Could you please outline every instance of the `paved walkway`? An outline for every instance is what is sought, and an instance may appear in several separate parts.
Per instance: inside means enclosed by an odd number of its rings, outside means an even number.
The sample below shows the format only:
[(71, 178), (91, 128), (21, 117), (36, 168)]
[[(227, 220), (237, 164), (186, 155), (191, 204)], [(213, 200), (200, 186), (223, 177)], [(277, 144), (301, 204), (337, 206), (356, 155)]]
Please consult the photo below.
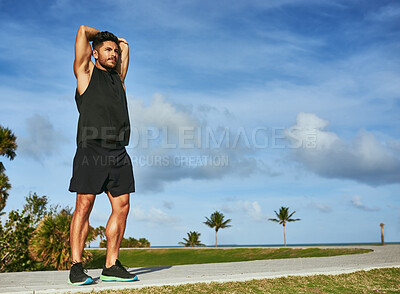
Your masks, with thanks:
[(394, 267), (400, 267), (400, 245), (389, 245), (385, 246), (356, 246), (360, 248), (374, 249), (373, 253), (315, 258), (302, 258), (225, 263), (175, 266), (163, 267), (133, 268), (128, 270), (138, 275), (140, 281), (127, 283), (117, 282), (103, 282), (98, 279), (101, 272), (99, 269), (89, 270), (89, 274), (95, 278), (96, 284), (81, 286), (72, 286), (67, 283), (69, 271), (24, 272), (0, 274), (0, 293), (50, 293), (83, 292), (95, 290), (134, 288), (139, 288), (147, 286), (173, 285), (189, 283), (218, 281), (216, 282), (231, 281), (241, 281), (254, 279), (271, 278), (292, 275), (335, 274), (353, 272), (359, 270), (367, 270), (375, 268)]

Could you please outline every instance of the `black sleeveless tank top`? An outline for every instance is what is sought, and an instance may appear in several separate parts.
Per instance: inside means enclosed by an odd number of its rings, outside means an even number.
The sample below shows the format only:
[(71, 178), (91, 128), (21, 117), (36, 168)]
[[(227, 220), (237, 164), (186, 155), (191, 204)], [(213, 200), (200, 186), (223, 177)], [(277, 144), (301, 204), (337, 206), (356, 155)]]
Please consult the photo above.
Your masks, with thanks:
[(130, 130), (130, 124), (125, 91), (118, 73), (114, 71), (110, 72), (98, 69), (95, 65), (93, 71), (88, 87), (81, 96), (76, 89), (75, 99), (79, 113), (77, 136), (77, 145), (83, 142), (92, 141), (100, 142), (103, 141), (108, 143), (103, 146), (110, 146), (110, 144), (117, 146), (125, 146), (129, 144)]

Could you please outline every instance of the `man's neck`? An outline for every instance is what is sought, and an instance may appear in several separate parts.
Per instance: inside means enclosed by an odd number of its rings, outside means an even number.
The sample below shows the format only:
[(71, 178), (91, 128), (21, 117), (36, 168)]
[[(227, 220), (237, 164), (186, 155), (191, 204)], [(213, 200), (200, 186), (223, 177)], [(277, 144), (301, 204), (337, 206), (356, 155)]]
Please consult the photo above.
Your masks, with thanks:
[(106, 68), (101, 65), (98, 61), (96, 61), (95, 66), (99, 69), (105, 71), (112, 72), (116, 70), (112, 68)]

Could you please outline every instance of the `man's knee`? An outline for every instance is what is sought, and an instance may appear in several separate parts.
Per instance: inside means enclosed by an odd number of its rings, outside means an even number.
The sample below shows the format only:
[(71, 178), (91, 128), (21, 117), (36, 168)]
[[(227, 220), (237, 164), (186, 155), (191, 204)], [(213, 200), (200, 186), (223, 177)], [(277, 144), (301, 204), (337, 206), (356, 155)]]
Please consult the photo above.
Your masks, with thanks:
[(87, 197), (78, 197), (77, 200), (75, 209), (74, 214), (78, 214), (83, 216), (87, 216), (89, 215), (93, 207), (94, 201), (94, 199)]
[(127, 217), (125, 216), (127, 216), (129, 212), (130, 206), (129, 202), (123, 202), (116, 205), (113, 208), (113, 210), (119, 215)]

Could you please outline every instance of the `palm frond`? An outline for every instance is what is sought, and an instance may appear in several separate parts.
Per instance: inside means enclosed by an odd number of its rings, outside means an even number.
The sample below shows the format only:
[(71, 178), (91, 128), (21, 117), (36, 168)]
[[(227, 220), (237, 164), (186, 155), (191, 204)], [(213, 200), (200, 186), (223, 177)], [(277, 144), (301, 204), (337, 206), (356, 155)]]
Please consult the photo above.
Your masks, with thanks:
[(278, 222), (280, 224), (285, 225), (286, 222), (292, 222), (301, 220), (299, 219), (293, 219), (291, 218), (296, 211), (289, 213), (289, 207), (284, 207), (282, 206), (279, 210), (279, 212), (275, 211), (274, 211), (277, 217), (278, 218), (269, 218), (270, 221)]
[(280, 220), (272, 218), (269, 218), (270, 221), (278, 222), (279, 224)]
[(16, 137), (12, 132), (10, 129), (0, 126), (0, 155), (6, 156), (7, 157), (12, 160), (13, 160), (16, 155), (15, 151), (17, 148)]
[(287, 222), (290, 222), (299, 221), (302, 219), (288, 219)]
[(184, 245), (186, 247), (204, 246), (199, 239), (199, 238), (201, 234), (199, 232), (193, 231), (189, 231), (191, 232), (187, 233), (188, 238), (184, 238), (182, 239), (186, 242), (181, 242), (177, 243), (180, 245)]

